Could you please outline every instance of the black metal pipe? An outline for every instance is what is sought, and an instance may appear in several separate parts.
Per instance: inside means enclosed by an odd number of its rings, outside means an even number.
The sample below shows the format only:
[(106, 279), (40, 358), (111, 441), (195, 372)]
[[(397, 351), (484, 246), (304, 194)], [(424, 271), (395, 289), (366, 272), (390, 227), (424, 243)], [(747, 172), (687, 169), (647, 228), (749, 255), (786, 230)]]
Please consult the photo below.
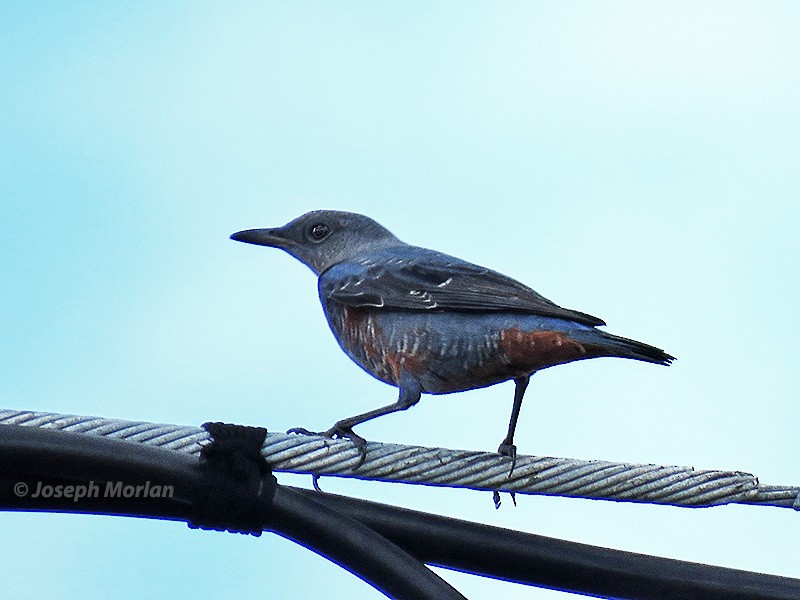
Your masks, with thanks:
[(297, 490), (357, 519), (383, 535), (425, 563), (514, 582), (597, 596), (636, 600), (797, 600), (800, 596), (800, 580), (646, 555), (577, 543), (434, 515), (372, 502), (306, 490)]
[(391, 598), (414, 600), (453, 600), (465, 598), (419, 560), (362, 523), (325, 503), (319, 502), (312, 496), (280, 485), (276, 491), (272, 513), (281, 527), (272, 531), (311, 549), (362, 578), (364, 573), (369, 573), (369, 582)]

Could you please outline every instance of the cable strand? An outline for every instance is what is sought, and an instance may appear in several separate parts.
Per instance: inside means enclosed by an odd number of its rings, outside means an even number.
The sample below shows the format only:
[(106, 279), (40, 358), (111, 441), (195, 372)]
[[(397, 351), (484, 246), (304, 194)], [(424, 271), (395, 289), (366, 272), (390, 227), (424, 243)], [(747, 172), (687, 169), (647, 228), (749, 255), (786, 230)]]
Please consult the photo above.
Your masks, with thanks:
[[(349, 440), (335, 440), (322, 437), (268, 433), (261, 452), (275, 471), (464, 488), (479, 490), (651, 503), (687, 507), (705, 507), (734, 503), (800, 509), (800, 487), (794, 486), (762, 485), (752, 474), (735, 471), (697, 470), (691, 467), (670, 466), (520, 455), (511, 476), (509, 458), (493, 453), (453, 450), (373, 442), (368, 442), (366, 459), (359, 468), (360, 452)], [(209, 440), (208, 432), (198, 427), (194, 427), (42, 412), (0, 409), (0, 424), (61, 430), (77, 434), (110, 437), (196, 455)]]

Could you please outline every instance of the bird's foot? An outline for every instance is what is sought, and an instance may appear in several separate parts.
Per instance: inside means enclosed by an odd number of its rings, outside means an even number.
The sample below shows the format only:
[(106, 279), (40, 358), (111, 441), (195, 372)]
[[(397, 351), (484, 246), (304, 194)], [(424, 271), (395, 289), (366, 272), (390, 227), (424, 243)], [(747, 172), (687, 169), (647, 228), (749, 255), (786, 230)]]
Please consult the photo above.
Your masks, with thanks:
[(326, 431), (322, 432), (314, 432), (300, 427), (289, 429), (286, 434), (293, 434), (319, 436), (326, 437), (333, 439), (349, 439), (356, 447), (359, 452), (359, 461), (353, 470), (357, 469), (365, 463), (367, 448), (367, 441), (353, 431), (351, 427), (337, 424)]
[(286, 431), (287, 434), (294, 434), (310, 436), (323, 436), (326, 434), (323, 432), (317, 432), (311, 431), (307, 429), (299, 427), (292, 428)]
[(341, 425), (337, 423), (323, 434), (324, 435), (333, 439), (349, 439), (356, 447), (360, 455), (359, 461), (354, 468), (354, 470), (362, 466), (366, 459), (367, 447), (367, 442), (365, 439), (354, 432), (351, 427)]
[(509, 457), (511, 460), (511, 468), (508, 475), (509, 479), (512, 475), (516, 464), (517, 456), (517, 447), (512, 443), (505, 442), (501, 443), (498, 449), (498, 453), (503, 456)]
[[(512, 461), (510, 470), (508, 475), (509, 479), (512, 475), (516, 464), (517, 454), (517, 449), (515, 445), (505, 440), (498, 448), (498, 453), (503, 456), (509, 457)], [(495, 490), (493, 493), (493, 498), (496, 510), (500, 505), (500, 497), (499, 492)], [(509, 494), (515, 507), (517, 506), (515, 492), (510, 490)]]

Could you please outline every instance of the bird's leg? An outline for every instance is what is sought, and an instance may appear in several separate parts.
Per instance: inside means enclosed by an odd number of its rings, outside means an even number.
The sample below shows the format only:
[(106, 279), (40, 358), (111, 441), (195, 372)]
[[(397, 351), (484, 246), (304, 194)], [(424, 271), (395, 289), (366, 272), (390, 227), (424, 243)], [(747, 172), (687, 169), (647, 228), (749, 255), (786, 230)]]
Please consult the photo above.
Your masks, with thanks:
[(361, 459), (356, 468), (362, 465), (366, 457), (366, 440), (351, 430), (354, 426), (384, 415), (407, 409), (419, 402), (421, 395), (421, 389), (418, 383), (406, 377), (401, 383), (398, 400), (391, 404), (360, 414), (336, 422), (331, 428), (324, 432), (316, 433), (300, 428), (292, 428), (286, 433), (297, 433), (307, 435), (320, 435), (332, 438), (346, 438), (351, 440), (361, 452)]
[(366, 440), (353, 432), (352, 428), (357, 425), (381, 416), (410, 408), (420, 400), (421, 392), (419, 385), (415, 383), (413, 385), (400, 387), (398, 400), (392, 404), (341, 420), (323, 434), (329, 437), (348, 438), (361, 450), (362, 457), (358, 467), (363, 463), (366, 456)]
[(522, 401), (530, 379), (530, 375), (526, 375), (514, 379), (515, 385), (515, 392), (511, 416), (507, 435), (498, 448), (498, 453), (502, 455), (507, 456), (512, 459), (512, 465), (509, 478), (513, 472), (516, 461), (516, 447), (513, 443), (513, 439), (521, 407)]

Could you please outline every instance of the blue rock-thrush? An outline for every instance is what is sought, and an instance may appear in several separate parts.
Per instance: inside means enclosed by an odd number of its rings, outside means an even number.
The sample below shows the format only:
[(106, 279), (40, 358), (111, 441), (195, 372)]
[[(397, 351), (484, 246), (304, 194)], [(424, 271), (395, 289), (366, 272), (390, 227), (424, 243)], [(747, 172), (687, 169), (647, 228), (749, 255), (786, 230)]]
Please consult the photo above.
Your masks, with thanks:
[(516, 449), (513, 440), (522, 400), (531, 375), (541, 369), (573, 361), (599, 357), (621, 357), (668, 366), (674, 358), (658, 348), (596, 329), (606, 323), (597, 317), (558, 306), (530, 288), (502, 274), (439, 252), (406, 244), (374, 220), (359, 214), (328, 210), (312, 211), (279, 228), (245, 230), (232, 234), (233, 240), (283, 249), (309, 267), (318, 277), (319, 296), (330, 327), (344, 353), (375, 378), (400, 388), (397, 402), (337, 422), (324, 436), (350, 438), (364, 453), (367, 442), (351, 430), (354, 426), (374, 418), (411, 407), (419, 401), (422, 393), (443, 394), (481, 388), (512, 379), (516, 384), (508, 433), (497, 451), (515, 461)]

